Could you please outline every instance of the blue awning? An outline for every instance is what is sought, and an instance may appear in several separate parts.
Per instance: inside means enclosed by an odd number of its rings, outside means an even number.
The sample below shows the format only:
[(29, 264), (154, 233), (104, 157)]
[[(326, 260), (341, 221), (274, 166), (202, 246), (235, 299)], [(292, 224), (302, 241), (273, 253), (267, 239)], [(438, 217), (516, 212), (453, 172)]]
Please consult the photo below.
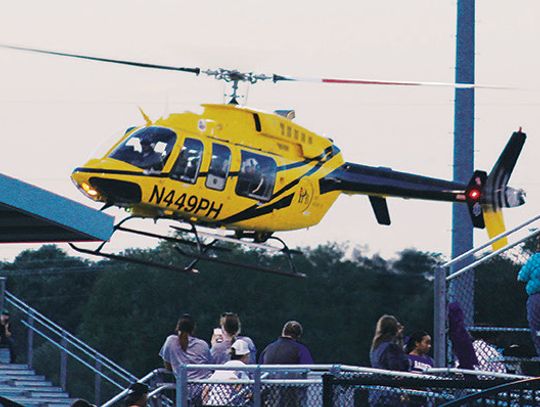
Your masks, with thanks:
[(7, 176), (0, 174), (0, 242), (7, 243), (77, 242), (88, 241), (105, 241), (111, 237), (113, 230), (114, 218), (101, 212), (45, 190)]

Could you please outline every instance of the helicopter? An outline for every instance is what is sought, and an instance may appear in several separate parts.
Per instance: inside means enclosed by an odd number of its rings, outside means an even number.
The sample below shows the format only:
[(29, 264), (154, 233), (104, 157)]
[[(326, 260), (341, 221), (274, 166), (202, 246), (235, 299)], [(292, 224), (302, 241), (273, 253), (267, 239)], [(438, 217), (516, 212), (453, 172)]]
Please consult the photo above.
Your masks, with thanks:
[[(186, 272), (197, 272), (196, 266), (201, 260), (291, 276), (305, 276), (296, 270), (292, 256), (300, 252), (291, 249), (273, 233), (307, 228), (318, 224), (341, 194), (367, 194), (378, 224), (391, 225), (386, 198), (395, 197), (464, 203), (468, 208), (474, 228), (487, 228), (490, 238), (505, 231), (501, 208), (521, 206), (525, 201), (525, 191), (506, 186), (527, 137), (520, 129), (513, 133), (490, 173), (477, 169), (467, 184), (378, 167), (346, 162), (341, 151), (333, 141), (294, 122), (294, 110), (263, 111), (238, 104), (238, 85), (242, 82), (253, 84), (263, 81), (317, 81), (323, 83), (396, 86), (450, 86), (466, 89), (483, 87), (473, 84), (389, 81), (328, 78), (302, 78), (273, 74), (269, 75), (225, 69), (203, 69), (196, 67), (177, 67), (120, 60), (0, 44), (3, 48), (145, 68), (171, 70), (213, 77), (231, 84), (230, 102), (226, 104), (203, 104), (203, 113), (173, 113), (152, 121), (141, 108), (144, 124), (128, 128), (104, 155), (93, 158), (72, 172), (71, 179), (79, 190), (90, 200), (103, 203), (102, 211), (114, 205), (125, 209), (131, 214), (113, 226), (115, 230), (173, 242), (177, 250), (189, 259), (184, 267), (104, 252), (104, 242), (93, 251), (70, 244), (74, 249), (84, 253)], [(258, 265), (240, 263), (223, 258), (219, 253), (230, 249), (226, 246), (219, 246), (220, 242), (240, 244), (286, 255), (287, 270)], [(135, 218), (166, 219), (179, 223), (173, 226), (176, 236), (158, 234), (126, 227), (125, 223)], [(506, 244), (504, 238), (495, 242), (499, 247)], [(200, 228), (214, 229), (209, 233)], [(278, 246), (267, 243), (278, 242)]]

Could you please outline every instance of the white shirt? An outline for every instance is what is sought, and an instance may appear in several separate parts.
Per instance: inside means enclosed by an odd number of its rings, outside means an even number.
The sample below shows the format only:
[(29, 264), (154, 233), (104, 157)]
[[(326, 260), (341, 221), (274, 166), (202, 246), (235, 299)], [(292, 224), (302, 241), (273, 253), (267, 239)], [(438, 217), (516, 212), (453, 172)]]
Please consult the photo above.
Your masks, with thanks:
[[(250, 379), (248, 375), (245, 371), (224, 370), (216, 370), (208, 379), (209, 382), (217, 382), (208, 385), (208, 391), (205, 402), (206, 405), (219, 406), (229, 405), (240, 400), (244, 400), (249, 394), (249, 388), (242, 389), (242, 385), (226, 384), (218, 384), (223, 381)], [(223, 366), (246, 366), (241, 360), (232, 360), (225, 363)]]

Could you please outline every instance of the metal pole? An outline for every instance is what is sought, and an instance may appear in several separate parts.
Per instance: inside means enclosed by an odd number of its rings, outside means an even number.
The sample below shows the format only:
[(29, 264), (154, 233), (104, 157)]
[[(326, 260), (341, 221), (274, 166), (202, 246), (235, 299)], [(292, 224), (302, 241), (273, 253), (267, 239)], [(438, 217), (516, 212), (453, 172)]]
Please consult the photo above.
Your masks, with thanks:
[(187, 370), (186, 365), (181, 365), (179, 374), (176, 378), (176, 407), (188, 407), (187, 400), (187, 395), (188, 391), (187, 384)]
[(27, 345), (27, 363), (29, 368), (31, 369), (33, 364), (33, 353), (34, 333), (34, 329), (30, 329), (34, 327), (34, 320), (33, 311), (29, 311), (28, 314), (28, 324), (30, 328), (28, 328)]
[(261, 392), (261, 369), (259, 364), (254, 372), (254, 378), (253, 395), (254, 407), (261, 407), (262, 405)]
[(0, 310), (3, 310), (5, 306), (5, 296), (6, 282), (7, 278), (5, 277), (0, 277)]
[[(458, 182), (467, 183), (473, 174), (474, 164), (474, 89), (455, 89), (454, 133), (454, 164), (453, 179)], [(475, 77), (475, 0), (458, 0), (457, 5), (456, 67), (455, 82), (474, 84)], [(453, 218), (452, 225), (452, 259), (473, 248), (473, 228), (467, 206), (460, 203), (454, 203), (452, 209)], [(473, 321), (474, 307), (474, 273), (472, 272), (450, 285), (452, 292), (460, 294), (460, 302), (465, 315), (465, 321), (467, 325), (471, 325)], [(454, 270), (458, 270), (468, 263), (455, 264)]]
[(61, 341), (61, 345), (62, 349), (60, 352), (60, 382), (61, 388), (65, 391), (67, 391), (67, 354), (64, 349), (68, 348), (67, 347), (67, 340), (64, 332), (62, 335)]
[(434, 293), (434, 357), (435, 367), (446, 367), (446, 319), (447, 299), (446, 268), (440, 266), (435, 268)]
[[(96, 373), (95, 375), (94, 390), (94, 395), (95, 403), (97, 406), (101, 405), (101, 387), (102, 379), (100, 374)], [(100, 372), (102, 371), (102, 364), (100, 360), (96, 358), (95, 366), (96, 370)]]

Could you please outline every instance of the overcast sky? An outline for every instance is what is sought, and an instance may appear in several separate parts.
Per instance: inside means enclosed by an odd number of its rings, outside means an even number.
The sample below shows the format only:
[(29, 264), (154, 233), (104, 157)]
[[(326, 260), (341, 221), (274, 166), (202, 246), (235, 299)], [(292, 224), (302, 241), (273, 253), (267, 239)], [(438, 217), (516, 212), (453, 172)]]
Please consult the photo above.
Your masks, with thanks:
[[(0, 0), (0, 43), (4, 43), (141, 62), (210, 68), (224, 67), (272, 74), (450, 82), (454, 81), (456, 1), (441, 0), (347, 1), (322, 2), (304, 1), (208, 1), (124, 0), (120, 1)], [(212, 79), (174, 72), (156, 71), (5, 50), (0, 50), (0, 123), (2, 146), (0, 171), (91, 206), (92, 202), (81, 195), (68, 178), (73, 168), (82, 165), (103, 142), (111, 142), (128, 127), (144, 123), (136, 108), (141, 105), (153, 119), (170, 112), (199, 111), (199, 103), (223, 102), (224, 85)], [(297, 113), (297, 123), (335, 140), (346, 160), (448, 179), (452, 178), (453, 109), (454, 90), (437, 88), (399, 88), (289, 83), (269, 84), (249, 88), (248, 105), (266, 110), (293, 108)], [(477, 0), (476, 83), (515, 86), (517, 90), (477, 90), (475, 168), (490, 170), (511, 133), (521, 125), (529, 137), (510, 183), (527, 191), (527, 205), (505, 211), (508, 226), (516, 225), (539, 213), (540, 191), (538, 153), (540, 149), (540, 58), (538, 54), (540, 5), (534, 0), (513, 2)], [(369, 247), (370, 252), (389, 256), (406, 247), (449, 254), (451, 236), (451, 204), (390, 198), (391, 227), (378, 226), (366, 196), (341, 197), (318, 227), (279, 235), (295, 245), (342, 241)], [(110, 246), (115, 250), (142, 243), (119, 235)], [(0, 258), (9, 258), (27, 246), (1, 245)], [(476, 232), (475, 239), (478, 244), (486, 239), (484, 232)]]

